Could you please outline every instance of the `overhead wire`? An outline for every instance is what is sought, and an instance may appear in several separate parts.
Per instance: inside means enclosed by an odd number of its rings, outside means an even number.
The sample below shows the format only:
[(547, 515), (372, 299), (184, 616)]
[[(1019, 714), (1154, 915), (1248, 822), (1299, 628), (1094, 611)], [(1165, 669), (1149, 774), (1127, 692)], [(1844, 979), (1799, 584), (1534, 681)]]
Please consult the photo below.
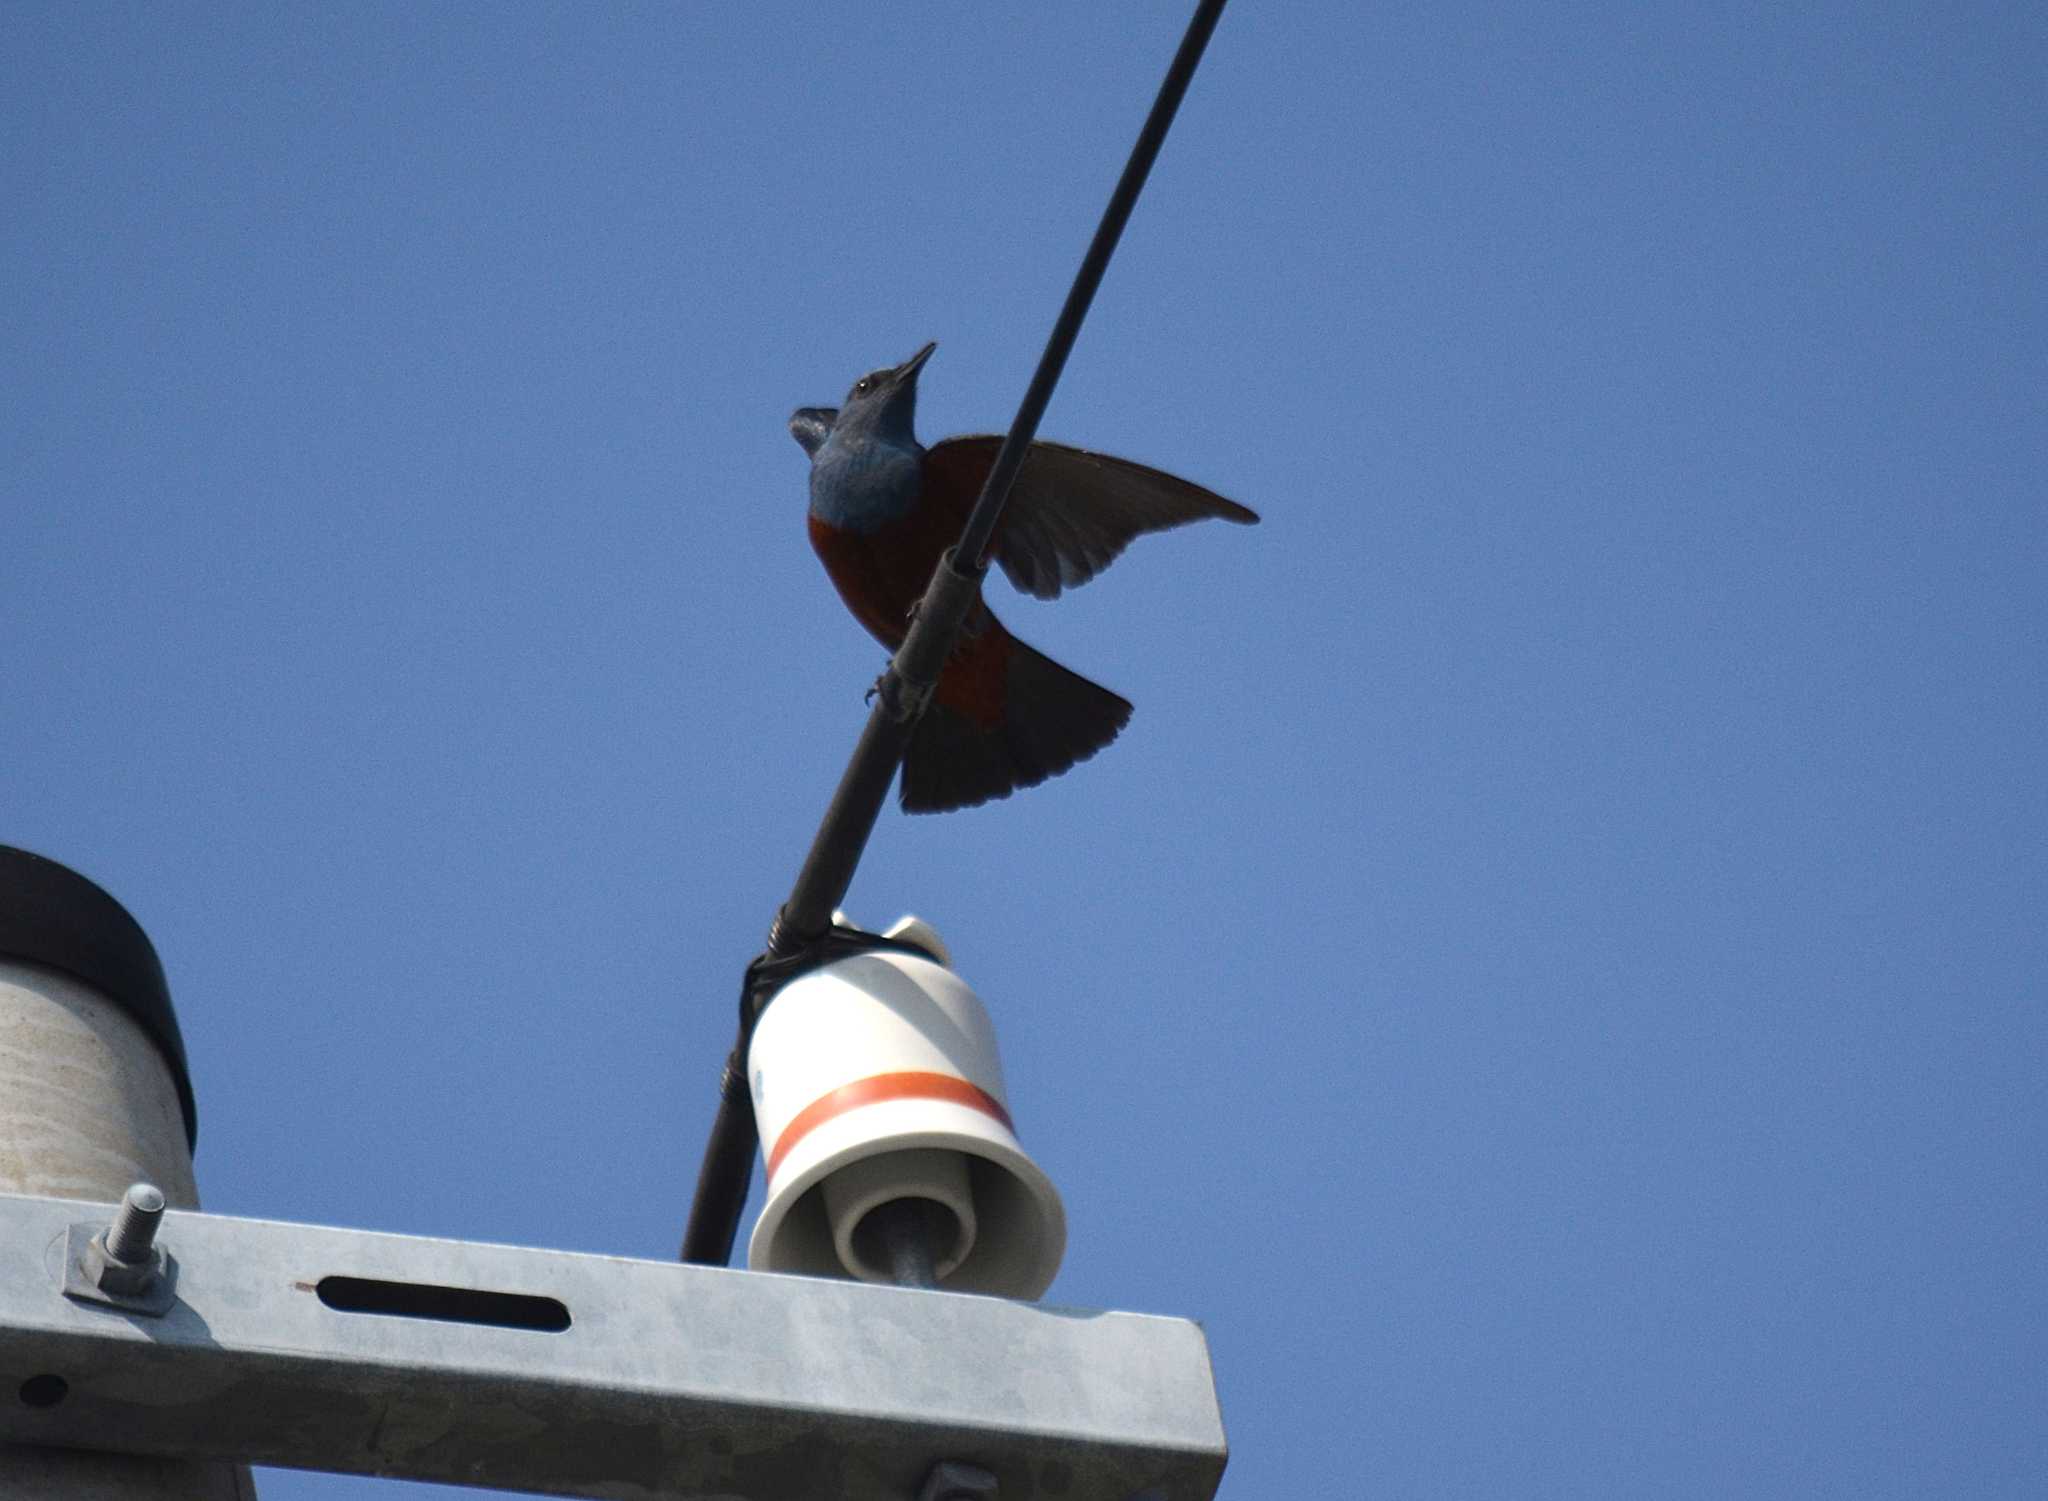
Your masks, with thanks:
[(1125, 227), (1227, 1), (1200, 0), (1084, 257), (1028, 387), (954, 549), (941, 559), (905, 639), (879, 682), (868, 719), (793, 885), (769, 932), (767, 950), (750, 965), (742, 996), (739, 1035), (722, 1073), (719, 1102), (680, 1251), (684, 1262), (719, 1265), (728, 1263), (747, 1195), (758, 1138), (746, 1077), (746, 1058), (755, 1019), (772, 994), (761, 982), (764, 975), (802, 972), (805, 952), (818, 948), (821, 963), (832, 948), (833, 916), (849, 887), (916, 725), (979, 592), (1002, 511)]

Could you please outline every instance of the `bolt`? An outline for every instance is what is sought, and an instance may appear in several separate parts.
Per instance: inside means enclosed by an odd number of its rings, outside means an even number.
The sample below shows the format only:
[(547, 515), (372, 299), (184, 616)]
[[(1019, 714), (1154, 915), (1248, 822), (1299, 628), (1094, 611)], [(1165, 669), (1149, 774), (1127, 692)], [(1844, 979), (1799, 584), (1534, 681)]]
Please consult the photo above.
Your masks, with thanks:
[(162, 1283), (168, 1258), (154, 1242), (166, 1207), (165, 1196), (153, 1185), (137, 1182), (126, 1191), (112, 1224), (92, 1236), (84, 1251), (80, 1269), (87, 1283), (104, 1294), (127, 1299), (150, 1297)]
[(174, 1307), (177, 1266), (169, 1247), (159, 1242), (158, 1234), (166, 1209), (166, 1197), (156, 1186), (139, 1181), (128, 1187), (110, 1223), (74, 1223), (68, 1229), (64, 1256), (63, 1290), (66, 1296), (88, 1303), (108, 1304), (129, 1312), (161, 1317)]
[(919, 1492), (918, 1501), (994, 1501), (998, 1491), (997, 1479), (992, 1472), (975, 1465), (953, 1460), (944, 1460), (936, 1464)]
[(151, 1262), (154, 1241), (166, 1207), (165, 1197), (159, 1189), (149, 1183), (135, 1183), (127, 1189), (114, 1220), (106, 1233), (105, 1246), (109, 1260), (129, 1267)]

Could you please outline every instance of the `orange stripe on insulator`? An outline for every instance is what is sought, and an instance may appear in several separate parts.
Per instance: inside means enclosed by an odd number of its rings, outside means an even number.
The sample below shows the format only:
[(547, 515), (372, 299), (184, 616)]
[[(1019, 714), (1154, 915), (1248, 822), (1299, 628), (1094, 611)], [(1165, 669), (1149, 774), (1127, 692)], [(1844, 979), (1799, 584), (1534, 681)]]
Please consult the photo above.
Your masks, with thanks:
[(911, 1099), (932, 1100), (963, 1105), (984, 1113), (1014, 1132), (1010, 1117), (1001, 1102), (976, 1085), (958, 1076), (927, 1071), (903, 1071), (872, 1076), (846, 1084), (812, 1102), (793, 1118), (777, 1140), (767, 1158), (767, 1174), (771, 1180), (784, 1159), (810, 1132), (850, 1110), (881, 1102)]

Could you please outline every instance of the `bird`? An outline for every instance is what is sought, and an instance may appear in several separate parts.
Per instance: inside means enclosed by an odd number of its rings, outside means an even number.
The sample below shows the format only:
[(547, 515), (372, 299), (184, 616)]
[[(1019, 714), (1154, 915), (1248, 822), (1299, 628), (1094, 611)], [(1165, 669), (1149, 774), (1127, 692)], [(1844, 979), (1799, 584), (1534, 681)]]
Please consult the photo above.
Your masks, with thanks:
[[(941, 555), (955, 544), (1001, 446), (1000, 436), (974, 433), (922, 446), (913, 433), (919, 374), (937, 346), (929, 342), (902, 364), (872, 371), (855, 381), (841, 407), (799, 407), (788, 428), (810, 458), (808, 529), (813, 548), (850, 613), (886, 648), (899, 648)], [(1133, 712), (1129, 701), (1050, 659), (1008, 632), (983, 602), (977, 602), (907, 745), (898, 800), (907, 813), (942, 812), (981, 804), (1063, 773), (1116, 739)], [(1047, 441), (1034, 441), (1026, 453), (991, 545), (994, 559), (1017, 590), (1047, 601), (1094, 578), (1138, 535), (1209, 518), (1253, 525), (1256, 513), (1188, 481), (1130, 461)]]

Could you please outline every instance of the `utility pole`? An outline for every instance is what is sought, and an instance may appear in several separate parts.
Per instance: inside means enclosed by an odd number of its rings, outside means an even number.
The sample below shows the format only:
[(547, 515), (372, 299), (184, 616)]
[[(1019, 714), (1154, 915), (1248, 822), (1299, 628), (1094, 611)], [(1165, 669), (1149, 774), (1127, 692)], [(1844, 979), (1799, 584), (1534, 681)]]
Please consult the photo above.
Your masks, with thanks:
[[(133, 919), (103, 890), (54, 861), (0, 846), (0, 1499), (32, 1501), (253, 1501), (248, 1463), (626, 1501), (986, 1501), (1057, 1494), (1064, 1501), (1209, 1501), (1227, 1458), (1205, 1338), (1187, 1320), (1035, 1307), (1065, 1240), (1057, 1196), (1010, 1133), (993, 1036), (979, 1002), (945, 966), (937, 936), (914, 922), (790, 983), (762, 1032), (765, 1088), (793, 1103), (823, 1093), (838, 1115), (798, 1109), (810, 1124), (770, 1117), (783, 1152), (757, 1260), (791, 1276), (224, 1217), (197, 1212), (190, 1151), (194, 1114), (181, 1043), (156, 954)], [(827, 1062), (898, 1090), (867, 1109), (799, 1041), (819, 1025), (841, 1030)], [(889, 1211), (905, 1204), (951, 1206), (937, 1252), (922, 1221), (892, 1228)], [(979, 1295), (927, 1290), (943, 1279)]]
[[(159, 959), (141, 928), (111, 895), (63, 865), (20, 849), (0, 845), (0, 1193), (94, 1201), (110, 1226), (130, 1185), (154, 1184), (168, 1208), (198, 1209), (191, 1151), (196, 1121), (183, 1047)], [(0, 1496), (48, 1501), (252, 1501), (255, 1492), (245, 1467), (231, 1463), (135, 1456), (0, 1442)], [(68, 1395), (53, 1372), (19, 1370), (0, 1354), (1, 1401), (26, 1410), (60, 1405)]]

